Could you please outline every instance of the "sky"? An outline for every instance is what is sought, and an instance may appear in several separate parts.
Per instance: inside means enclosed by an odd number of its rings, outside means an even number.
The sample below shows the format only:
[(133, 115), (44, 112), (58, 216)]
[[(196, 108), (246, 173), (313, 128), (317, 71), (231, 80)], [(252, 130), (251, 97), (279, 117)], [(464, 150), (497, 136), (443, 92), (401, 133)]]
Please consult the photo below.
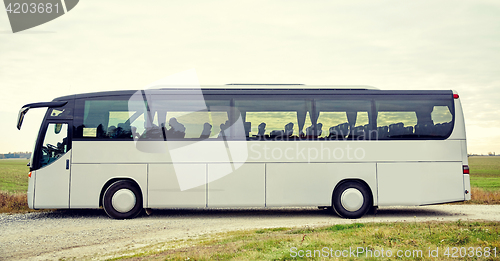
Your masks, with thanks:
[(20, 131), (15, 128), (18, 111), (24, 104), (51, 100), (60, 96), (79, 93), (115, 90), (137, 90), (164, 77), (195, 68), (200, 85), (214, 85), (231, 83), (299, 83), (313, 85), (368, 85), (387, 90), (457, 90), (460, 96), (465, 116), (469, 153), (500, 152), (500, 104), (497, 100), (500, 93), (500, 1), (266, 1), (100, 1), (84, 0), (63, 16), (39, 26), (13, 34), (5, 10), (0, 12), (0, 120), (3, 124), (0, 137), (0, 153), (19, 151), (31, 151), (44, 113), (43, 109), (32, 109), (27, 115)]

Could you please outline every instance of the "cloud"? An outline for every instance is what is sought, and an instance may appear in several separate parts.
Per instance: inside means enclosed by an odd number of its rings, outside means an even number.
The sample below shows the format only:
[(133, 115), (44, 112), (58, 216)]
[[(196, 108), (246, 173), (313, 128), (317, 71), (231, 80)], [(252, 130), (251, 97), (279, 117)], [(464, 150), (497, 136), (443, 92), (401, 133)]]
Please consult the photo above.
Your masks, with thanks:
[[(0, 33), (0, 85), (5, 94), (0, 97), (0, 111), (17, 115), (17, 110), (25, 103), (51, 100), (56, 97), (69, 94), (109, 90), (136, 89), (156, 80), (194, 67), (202, 85), (235, 82), (329, 84), (359, 84), (376, 86), (382, 89), (457, 89), (461, 95), (467, 123), (486, 128), (498, 125), (500, 105), (495, 99), (499, 92), (500, 34), (500, 5), (493, 1), (458, 2), (454, 1), (432, 1), (322, 2), (306, 3), (295, 1), (266, 2), (262, 1), (235, 2), (227, 1), (208, 2), (204, 1), (186, 2), (156, 1), (138, 2), (98, 1), (83, 1), (66, 15), (31, 30), (35, 32), (56, 32), (11, 35)], [(10, 28), (5, 13), (0, 12), (0, 31)], [(477, 129), (469, 129), (469, 138), (480, 137)], [(21, 141), (17, 145), (29, 150), (32, 142)], [(478, 146), (478, 150), (488, 150), (487, 144)], [(6, 144), (8, 140), (1, 138), (0, 144)], [(12, 137), (10, 130), (5, 136)]]

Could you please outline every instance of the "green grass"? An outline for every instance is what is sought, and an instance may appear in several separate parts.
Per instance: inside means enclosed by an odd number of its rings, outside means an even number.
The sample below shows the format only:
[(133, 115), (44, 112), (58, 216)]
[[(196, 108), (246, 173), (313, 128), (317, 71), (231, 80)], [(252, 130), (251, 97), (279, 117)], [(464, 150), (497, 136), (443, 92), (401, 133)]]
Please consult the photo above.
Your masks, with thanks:
[[(467, 258), (471, 260), (498, 260), (500, 253), (500, 222), (459, 222), (435, 222), (415, 223), (411, 222), (395, 223), (358, 223), (312, 228), (277, 228), (230, 232), (194, 239), (165, 242), (146, 248), (125, 253), (128, 257), (116, 259), (135, 260), (269, 260), (313, 259), (317, 260), (338, 259), (330, 256), (325, 257), (324, 247), (328, 249), (328, 255), (337, 250), (344, 250), (361, 248), (376, 251), (392, 252), (392, 257), (371, 257), (365, 258), (366, 253), (360, 253), (358, 257), (351, 257), (346, 260), (356, 260), (360, 258), (367, 260), (429, 260), (429, 249), (434, 250), (439, 249), (438, 257), (431, 260), (461, 260), (465, 258), (452, 258), (453, 247), (469, 249), (470, 247), (483, 249), (487, 247), (491, 249), (496, 248), (497, 258)], [(409, 251), (416, 254), (421, 250), (422, 256), (417, 257), (401, 258), (396, 257), (398, 250)], [(305, 255), (310, 252), (311, 257), (298, 258), (299, 250)], [(444, 255), (449, 248), (450, 256)], [(318, 250), (315, 259), (313, 250)]]
[(22, 192), (26, 193), (28, 186), (28, 179), (29, 167), (26, 166), (29, 161), (25, 159), (21, 160), (12, 160), (0, 160), (0, 191), (6, 191), (12, 193), (17, 193)]
[(471, 180), (471, 186), (481, 188), (487, 191), (496, 191), (500, 190), (500, 177), (495, 178), (491, 177), (492, 178), (476, 177), (472, 177)]
[(500, 156), (470, 156), (469, 159), (469, 164), (471, 175), (478, 177), (500, 177)]
[(469, 159), (470, 176), (471, 180), (471, 186), (474, 187), (481, 188), (487, 191), (496, 191), (500, 190), (500, 157), (492, 156), (470, 156)]
[(25, 165), (30, 161), (25, 159), (20, 160), (18, 159), (11, 159), (7, 160), (0, 160), (0, 213), (9, 213), (30, 212), (35, 211), (28, 208), (26, 196), (28, 185), (28, 176), (29, 168)]

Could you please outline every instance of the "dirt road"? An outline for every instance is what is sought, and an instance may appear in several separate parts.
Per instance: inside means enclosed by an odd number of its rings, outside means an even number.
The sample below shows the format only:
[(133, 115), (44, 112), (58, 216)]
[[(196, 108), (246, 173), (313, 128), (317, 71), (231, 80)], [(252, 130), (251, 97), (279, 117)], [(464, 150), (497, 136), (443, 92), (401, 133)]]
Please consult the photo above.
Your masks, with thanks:
[(51, 260), (63, 258), (90, 259), (101, 259), (118, 255), (122, 251), (137, 249), (172, 240), (190, 238), (227, 231), (246, 229), (274, 227), (313, 227), (327, 225), (360, 222), (392, 222), (439, 221), (470, 220), (483, 220), (500, 221), (500, 205), (441, 205), (437, 206), (413, 207), (394, 207), (380, 208), (376, 215), (369, 215), (357, 220), (348, 220), (332, 215), (330, 211), (312, 208), (256, 209), (178, 210), (156, 210), (149, 216), (144, 215), (132, 220), (114, 220), (107, 217), (102, 210), (90, 210), (82, 211), (70, 210), (50, 212), (9, 215), (4, 214), (0, 215), (0, 259), (17, 260), (25, 259), (36, 260)]

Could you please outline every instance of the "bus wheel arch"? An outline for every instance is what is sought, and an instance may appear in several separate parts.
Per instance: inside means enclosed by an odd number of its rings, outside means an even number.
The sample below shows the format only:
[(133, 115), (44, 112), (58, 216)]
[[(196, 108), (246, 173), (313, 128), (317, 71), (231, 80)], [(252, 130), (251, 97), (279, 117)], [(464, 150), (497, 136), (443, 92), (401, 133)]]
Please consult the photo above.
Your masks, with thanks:
[(361, 217), (367, 213), (373, 206), (373, 197), (371, 189), (365, 181), (360, 179), (346, 179), (338, 183), (334, 189), (332, 195), (332, 207), (334, 212), (338, 215), (345, 218), (356, 219)]
[(104, 209), (107, 215), (116, 219), (127, 219), (136, 217), (143, 209), (143, 202), (142, 191), (137, 182), (129, 178), (116, 178), (108, 181), (102, 188), (100, 199), (100, 204)]

